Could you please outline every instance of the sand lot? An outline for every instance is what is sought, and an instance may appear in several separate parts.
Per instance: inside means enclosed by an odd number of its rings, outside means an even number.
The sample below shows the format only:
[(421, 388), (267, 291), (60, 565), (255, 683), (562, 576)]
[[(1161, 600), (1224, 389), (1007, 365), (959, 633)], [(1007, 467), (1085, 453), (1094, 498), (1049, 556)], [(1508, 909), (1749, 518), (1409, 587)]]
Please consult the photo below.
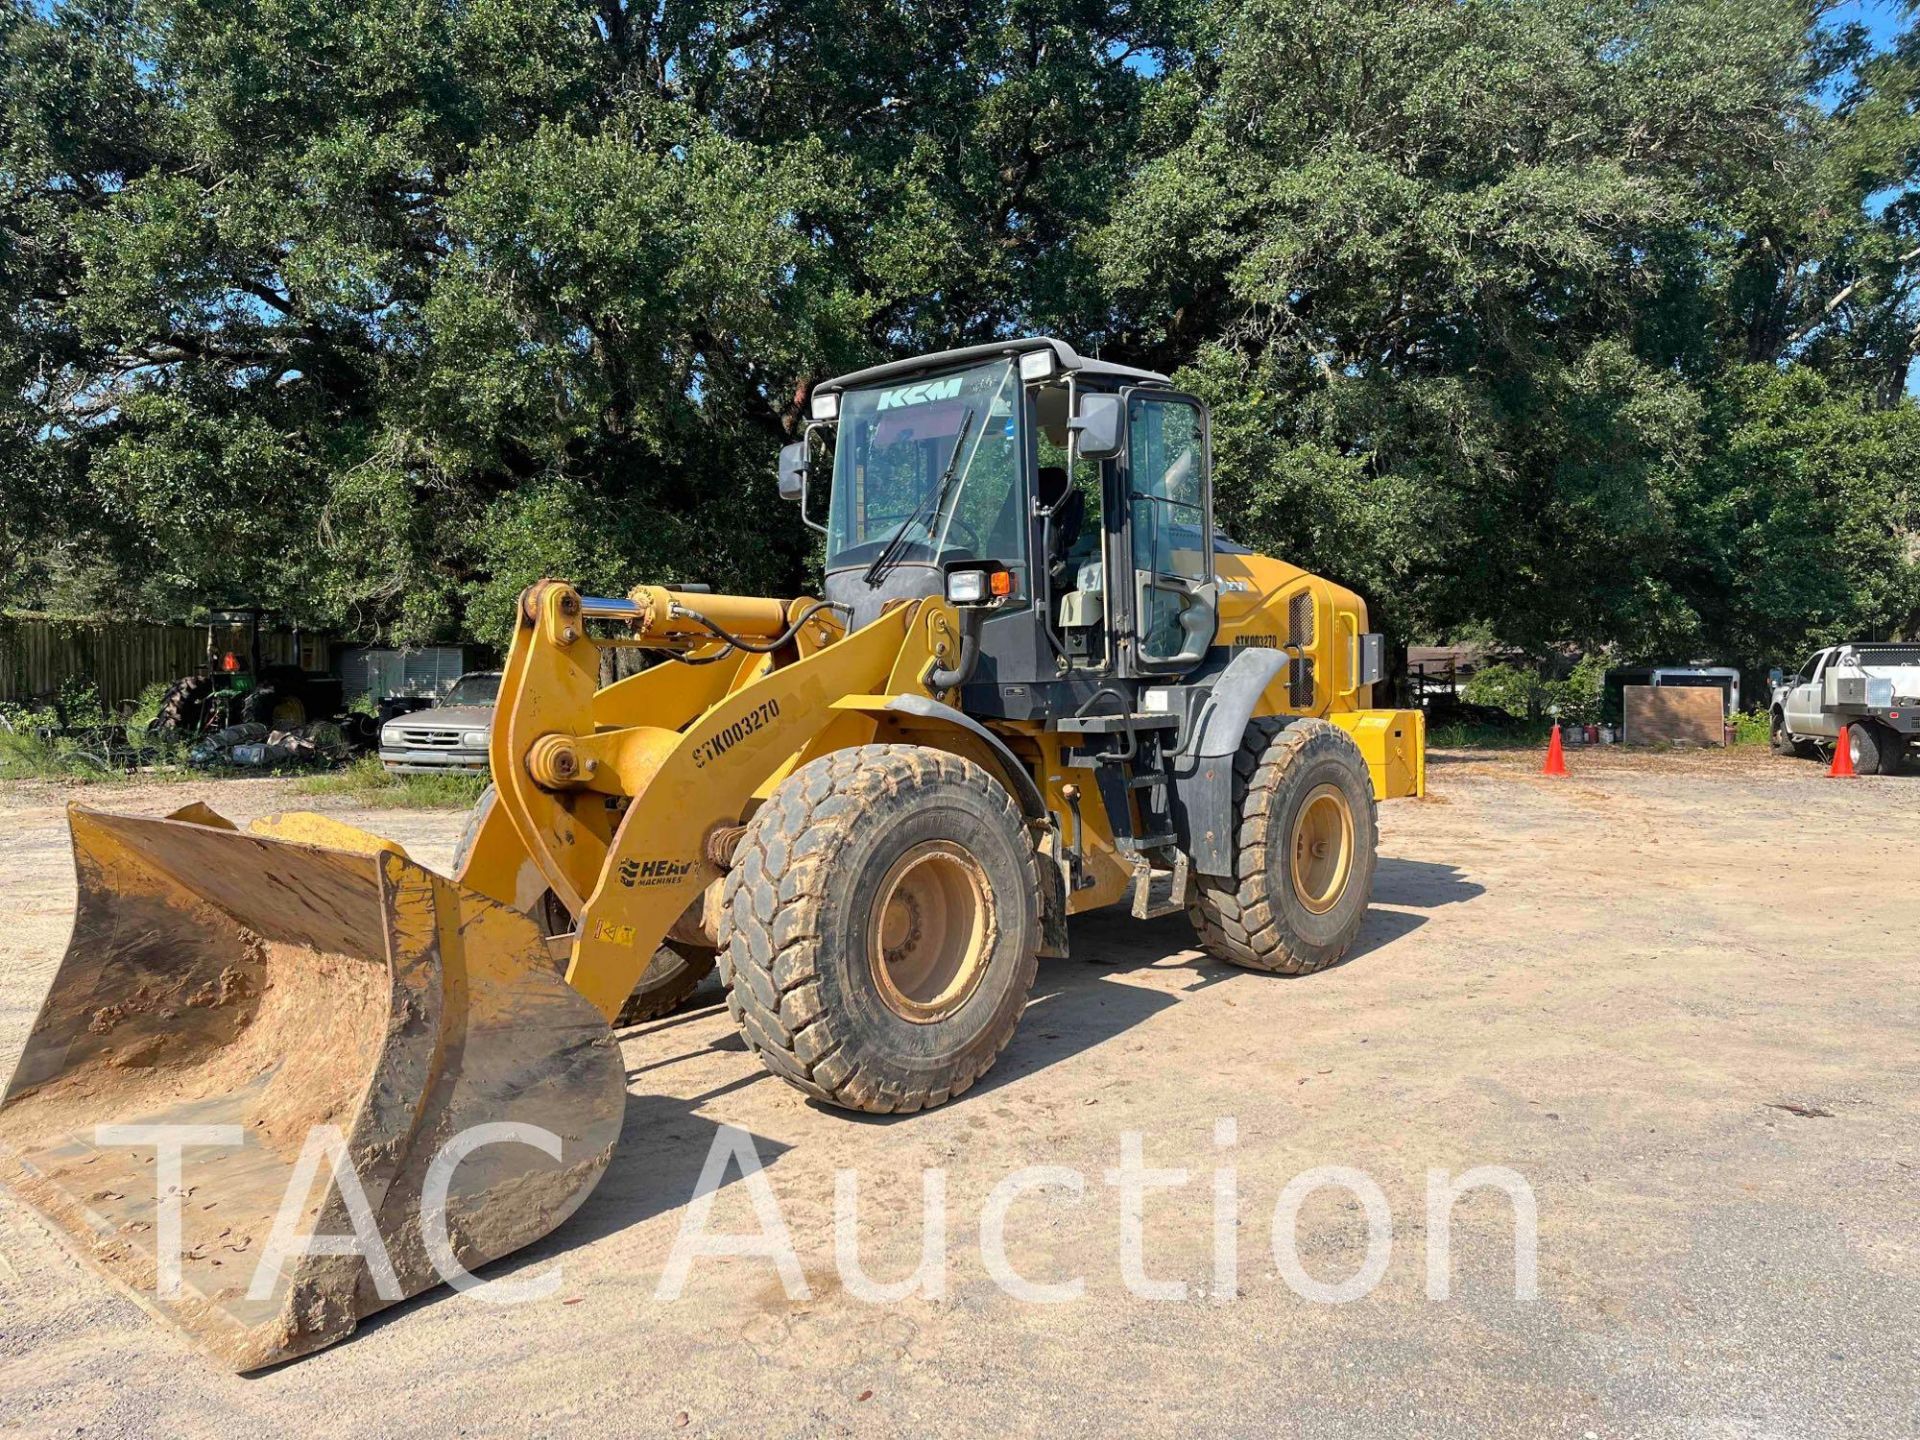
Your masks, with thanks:
[[(1574, 751), (1566, 782), (1536, 775), (1537, 758), (1435, 755), (1430, 798), (1385, 805), (1375, 909), (1349, 963), (1301, 981), (1238, 972), (1198, 956), (1184, 920), (1101, 915), (1075, 922), (1075, 960), (1043, 962), (1030, 1011), (1000, 1066), (958, 1102), (921, 1116), (862, 1121), (812, 1106), (745, 1053), (717, 999), (624, 1036), (630, 1087), (623, 1142), (599, 1190), (563, 1229), (489, 1274), (562, 1274), (551, 1298), (508, 1307), (440, 1290), (373, 1319), (348, 1343), (254, 1379), (224, 1374), (57, 1246), (27, 1209), (0, 1195), (0, 1434), (439, 1434), (1481, 1436), (1914, 1436), (1920, 1419), (1920, 775), (1830, 782), (1817, 765), (1744, 752), (1640, 757)], [(73, 890), (59, 790), (21, 785), (0, 792), (0, 1066), (9, 1073), (67, 936)], [(1393, 1243), (1377, 1287), (1346, 1304), (1303, 1299), (1272, 1254), (1274, 1208), (1289, 1180), (1319, 1165), (1362, 1169), (1384, 1194)], [(702, 1259), (677, 1301), (655, 1291), (719, 1126), (750, 1134), (808, 1283), (796, 1300), (764, 1258)], [(945, 1296), (874, 1305), (847, 1292), (834, 1253), (835, 1173), (858, 1172), (861, 1262), (881, 1280), (905, 1275), (921, 1255), (922, 1171), (946, 1174)], [(1538, 1208), (1537, 1298), (1515, 1298), (1513, 1206), (1492, 1190), (1469, 1194), (1454, 1211), (1450, 1299), (1428, 1297), (1427, 1172), (1506, 1166), (1529, 1184)], [(997, 1182), (1036, 1164), (1077, 1169), (1085, 1193), (1027, 1193), (1005, 1223), (1008, 1260), (1034, 1281), (1082, 1280), (1077, 1299), (1033, 1305), (1007, 1295), (981, 1258), (981, 1209)], [(1183, 1298), (1142, 1299), (1123, 1281), (1120, 1193), (1105, 1182), (1126, 1132), (1139, 1132), (1148, 1166), (1189, 1169), (1190, 1182), (1146, 1197), (1144, 1257), (1152, 1280), (1186, 1282)], [(1324, 1188), (1303, 1203), (1294, 1232), (1300, 1266), (1324, 1283), (1355, 1275), (1367, 1255), (1366, 1213), (1349, 1192)], [(86, 802), (155, 814), (201, 798), (239, 819), (296, 804), (277, 781), (90, 789)], [(444, 866), (461, 815), (341, 812)], [(1236, 1171), (1238, 1276), (1230, 1289), (1215, 1280), (1214, 1171)], [(731, 1170), (710, 1217), (715, 1230), (753, 1230), (749, 1189)]]

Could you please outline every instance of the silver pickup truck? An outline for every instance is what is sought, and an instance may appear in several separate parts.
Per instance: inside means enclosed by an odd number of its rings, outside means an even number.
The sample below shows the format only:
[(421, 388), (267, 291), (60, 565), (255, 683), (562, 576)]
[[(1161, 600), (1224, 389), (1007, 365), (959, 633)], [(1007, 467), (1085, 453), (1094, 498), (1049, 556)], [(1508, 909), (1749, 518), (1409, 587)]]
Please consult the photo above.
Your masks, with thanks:
[(1859, 644), (1836, 645), (1813, 653), (1797, 675), (1786, 679), (1779, 670), (1773, 670), (1770, 731), (1774, 753), (1812, 755), (1847, 727), (1853, 766), (1862, 774), (1894, 773), (1920, 733), (1920, 644)]
[(484, 773), (488, 771), (488, 738), (501, 678), (500, 672), (470, 672), (459, 677), (438, 704), (391, 719), (381, 727), (379, 757), (386, 771), (396, 774)]

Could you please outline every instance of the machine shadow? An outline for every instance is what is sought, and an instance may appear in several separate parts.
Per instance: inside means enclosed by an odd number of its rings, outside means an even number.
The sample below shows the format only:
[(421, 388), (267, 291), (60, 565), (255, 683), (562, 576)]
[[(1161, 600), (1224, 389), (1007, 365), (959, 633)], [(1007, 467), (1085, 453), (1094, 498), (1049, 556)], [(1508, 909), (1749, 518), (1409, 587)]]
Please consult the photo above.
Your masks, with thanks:
[[(607, 1170), (579, 1209), (546, 1236), (473, 1272), (482, 1281), (506, 1280), (538, 1269), (578, 1247), (623, 1230), (663, 1212), (682, 1208), (691, 1198), (721, 1123), (695, 1113), (702, 1104), (768, 1077), (754, 1073), (689, 1099), (629, 1090), (621, 1133)], [(419, 1307), (451, 1299), (446, 1286), (436, 1286), (366, 1318), (355, 1333), (364, 1334), (396, 1322)], [(747, 1131), (747, 1135), (763, 1169), (771, 1168), (790, 1146)], [(729, 1161), (719, 1188), (723, 1189), (742, 1178), (738, 1165)]]
[[(1013, 1043), (979, 1084), (949, 1103), (956, 1108), (1114, 1039), (1180, 1002), (1181, 995), (1230, 981), (1251, 984), (1309, 983), (1316, 977), (1261, 976), (1214, 960), (1197, 950), (1191, 926), (1181, 913), (1136, 922), (1122, 905), (1076, 917), (1071, 923), (1072, 959), (1043, 961)], [(648, 1074), (715, 1052), (743, 1053), (747, 1047), (731, 1029), (717, 1036), (706, 1022), (726, 1017), (724, 1001), (711, 981), (693, 1005), (662, 1019), (620, 1033), (625, 1040), (642, 1040), (645, 1057), (628, 1067), (629, 1092), (621, 1136), (606, 1173), (581, 1208), (554, 1233), (478, 1272), (486, 1279), (506, 1277), (687, 1203), (722, 1123), (697, 1112), (713, 1100), (773, 1078), (747, 1059), (750, 1071), (689, 1098), (649, 1090)], [(1424, 911), (1472, 899), (1485, 891), (1453, 865), (1381, 857), (1376, 876), (1373, 904), (1352, 950), (1336, 969), (1374, 958), (1428, 922)], [(1121, 976), (1148, 969), (1183, 971), (1192, 979), (1172, 990), (1127, 983)], [(885, 1126), (913, 1119), (912, 1115), (863, 1115), (806, 1103), (839, 1123)], [(763, 1167), (772, 1167), (790, 1146), (749, 1133)], [(369, 1318), (362, 1330), (383, 1324), (443, 1292), (433, 1291)], [(740, 1170), (729, 1163), (722, 1184), (737, 1183)]]
[(1401, 906), (1419, 909), (1431, 909), (1473, 899), (1485, 893), (1485, 887), (1471, 880), (1455, 865), (1382, 856), (1378, 859), (1372, 898), (1373, 906)]

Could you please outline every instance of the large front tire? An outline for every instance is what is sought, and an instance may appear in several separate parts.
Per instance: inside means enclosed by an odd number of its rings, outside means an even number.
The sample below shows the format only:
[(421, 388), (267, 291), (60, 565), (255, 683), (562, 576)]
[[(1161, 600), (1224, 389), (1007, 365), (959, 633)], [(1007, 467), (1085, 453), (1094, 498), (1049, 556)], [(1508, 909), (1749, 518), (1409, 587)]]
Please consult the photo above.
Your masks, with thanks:
[(1325, 720), (1308, 718), (1288, 723), (1263, 718), (1250, 724), (1235, 760), (1233, 783), (1237, 830), (1231, 877), (1199, 876), (1189, 914), (1202, 948), (1213, 957), (1248, 969), (1302, 975), (1333, 965), (1348, 952), (1365, 918), (1376, 865), (1377, 833), (1375, 800), (1365, 761), (1350, 735)]
[(715, 951), (672, 941), (661, 944), (616, 1018), (615, 1026), (631, 1026), (671, 1014), (686, 1004), (716, 967)]
[(748, 824), (725, 882), (720, 962), (736, 1024), (768, 1069), (816, 1100), (859, 1111), (894, 1114), (933, 1107), (966, 1090), (994, 1063), (1014, 1032), (1036, 974), (1039, 939), (1038, 869), (1019, 809), (1003, 785), (979, 765), (936, 750), (906, 745), (872, 745), (842, 751), (810, 763), (785, 781)]

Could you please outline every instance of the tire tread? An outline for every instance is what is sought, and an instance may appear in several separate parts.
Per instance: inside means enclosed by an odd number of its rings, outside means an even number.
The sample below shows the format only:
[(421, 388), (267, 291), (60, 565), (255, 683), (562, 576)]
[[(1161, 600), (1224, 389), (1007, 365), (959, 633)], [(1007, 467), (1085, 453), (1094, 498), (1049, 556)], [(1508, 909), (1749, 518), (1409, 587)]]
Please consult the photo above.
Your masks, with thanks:
[[(1008, 791), (982, 767), (946, 753), (911, 745), (866, 745), (840, 751), (807, 764), (781, 785), (750, 821), (727, 874), (719, 962), (732, 1016), (741, 1033), (769, 1070), (824, 1104), (874, 1113), (906, 1113), (937, 1105), (969, 1088), (1002, 1054), (1016, 1027), (1009, 1023), (976, 1060), (920, 1088), (884, 1082), (856, 1059), (844, 1018), (822, 1002), (820, 994), (821, 914), (833, 876), (827, 857), (874, 805), (911, 803), (915, 791), (932, 781), (968, 787), (993, 802), (1009, 832), (1025, 837), (1024, 820)], [(1024, 995), (1037, 975), (1037, 948), (1026, 949), (1016, 981)], [(1029, 916), (1039, 915), (1038, 870), (1029, 862)]]
[[(1288, 722), (1272, 718), (1252, 720), (1234, 760), (1234, 806), (1239, 819), (1232, 877), (1197, 876), (1188, 912), (1202, 949), (1213, 957), (1246, 969), (1299, 976), (1327, 968), (1341, 959), (1346, 947), (1325, 956), (1308, 955), (1293, 943), (1267, 894), (1267, 857), (1274, 807), (1281, 797), (1287, 774), (1317, 748), (1339, 744), (1356, 750), (1350, 737), (1328, 721), (1312, 717)], [(1377, 806), (1369, 784), (1366, 809), (1354, 819), (1365, 829), (1354, 841), (1371, 851), (1377, 844)]]

